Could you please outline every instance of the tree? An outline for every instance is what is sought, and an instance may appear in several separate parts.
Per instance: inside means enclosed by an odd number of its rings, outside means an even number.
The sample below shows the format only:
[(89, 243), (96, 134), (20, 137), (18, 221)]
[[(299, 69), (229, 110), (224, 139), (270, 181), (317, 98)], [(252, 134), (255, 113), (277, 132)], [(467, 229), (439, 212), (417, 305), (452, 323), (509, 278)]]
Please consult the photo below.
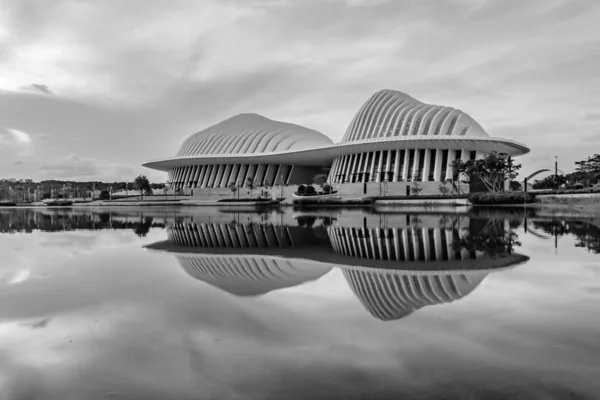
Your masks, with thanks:
[(413, 186), (411, 186), (411, 190), (410, 188), (412, 194), (418, 196), (423, 190), (424, 189), (420, 186), (420, 182), (417, 180), (413, 182)]
[(327, 182), (327, 174), (323, 173), (319, 173), (313, 177), (313, 184), (320, 186), (322, 189), (323, 185)]
[(308, 195), (312, 195), (316, 194), (316, 190), (315, 189), (312, 185), (307, 185), (309, 186), (306, 186), (304, 193)]
[(521, 164), (514, 164), (511, 158), (504, 153), (493, 152), (486, 155), (481, 159), (463, 161), (458, 159), (449, 164), (453, 171), (455, 177), (465, 176), (470, 182), (470, 178), (474, 176), (480, 180), (489, 191), (495, 192), (504, 191), (504, 184), (505, 180), (514, 180), (518, 174), (518, 170), (521, 168)]
[(443, 181), (444, 182), (440, 182), (438, 186), (438, 190), (443, 196), (447, 196), (451, 191), (447, 186), (447, 182)]
[(235, 195), (238, 190), (238, 188), (235, 182), (229, 182), (228, 187), (231, 191), (232, 193), (232, 197), (235, 197)]
[(143, 197), (144, 193), (149, 194), (153, 193), (152, 192), (152, 191), (150, 183), (148, 179), (145, 175), (140, 175), (134, 179), (134, 185), (139, 192), (143, 201)]
[(551, 175), (541, 180), (535, 180), (532, 185), (532, 189), (555, 189), (556, 187), (567, 183), (567, 178), (563, 175)]
[(248, 177), (246, 180), (246, 185), (244, 185), (250, 189), (250, 199), (252, 199), (253, 194), (253, 190), (255, 189), (257, 185), (253, 177)]
[(306, 186), (301, 184), (302, 185), (299, 185), (297, 190), (296, 193), (300, 194), (304, 194), (306, 189)]

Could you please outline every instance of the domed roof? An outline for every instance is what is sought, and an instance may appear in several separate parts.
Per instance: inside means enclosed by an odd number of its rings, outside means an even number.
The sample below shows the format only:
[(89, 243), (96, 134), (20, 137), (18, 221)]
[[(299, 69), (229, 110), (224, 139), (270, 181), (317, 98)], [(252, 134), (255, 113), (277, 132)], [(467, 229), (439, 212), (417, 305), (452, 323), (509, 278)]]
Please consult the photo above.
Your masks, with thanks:
[(293, 124), (271, 120), (257, 114), (239, 114), (201, 131), (189, 136), (183, 143), (176, 156), (186, 156), (210, 154), (226, 154), (263, 153), (310, 148), (332, 144), (331, 139), (317, 131)]
[(342, 272), (352, 290), (366, 309), (376, 318), (385, 321), (400, 319), (421, 308), (427, 306), (451, 302), (459, 299), (469, 294), (479, 285), (489, 272), (485, 271), (428, 271), (416, 272), (393, 270), (384, 271), (378, 270), (370, 270), (366, 269), (347, 269)]
[(446, 135), (476, 137), (490, 137), (480, 125), (467, 114), (462, 111), (449, 107), (425, 104), (402, 92), (389, 90), (381, 90), (373, 95), (361, 108), (349, 125), (341, 142), (348, 142), (367, 139), (402, 136), (439, 136)]

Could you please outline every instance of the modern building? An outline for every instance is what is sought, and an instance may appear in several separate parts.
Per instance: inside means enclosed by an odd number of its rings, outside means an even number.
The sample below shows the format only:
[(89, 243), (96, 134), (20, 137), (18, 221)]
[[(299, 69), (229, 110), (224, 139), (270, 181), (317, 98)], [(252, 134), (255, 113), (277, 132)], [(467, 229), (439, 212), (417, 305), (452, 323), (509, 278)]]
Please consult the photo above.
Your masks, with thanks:
[(479, 158), (494, 151), (513, 157), (530, 152), (526, 146), (512, 140), (492, 137), (472, 118), (462, 111), (449, 107), (425, 104), (401, 92), (389, 90), (381, 90), (370, 97), (351, 121), (340, 143), (334, 143), (326, 136), (316, 131), (296, 125), (272, 120), (255, 114), (240, 114), (192, 135), (185, 140), (176, 156), (145, 163), (146, 167), (168, 172), (169, 179), (176, 187), (223, 188), (233, 182), (243, 186), (249, 178), (258, 184), (277, 185), (292, 185), (311, 182), (312, 176), (321, 171), (328, 172), (330, 182), (341, 185), (386, 182), (391, 184), (405, 182), (441, 182), (452, 178), (452, 172), (448, 166), (455, 159), (469, 160)]

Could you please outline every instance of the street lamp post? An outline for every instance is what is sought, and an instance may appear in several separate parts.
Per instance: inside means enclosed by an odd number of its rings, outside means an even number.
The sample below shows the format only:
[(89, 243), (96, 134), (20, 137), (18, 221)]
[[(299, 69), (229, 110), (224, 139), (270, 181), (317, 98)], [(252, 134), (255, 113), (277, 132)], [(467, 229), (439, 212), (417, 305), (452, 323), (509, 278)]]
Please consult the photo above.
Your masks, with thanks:
[(558, 171), (557, 164), (558, 166), (557, 156), (555, 156), (555, 172), (554, 176), (555, 182), (555, 189), (558, 190), (558, 181), (557, 176), (558, 178), (557, 171)]

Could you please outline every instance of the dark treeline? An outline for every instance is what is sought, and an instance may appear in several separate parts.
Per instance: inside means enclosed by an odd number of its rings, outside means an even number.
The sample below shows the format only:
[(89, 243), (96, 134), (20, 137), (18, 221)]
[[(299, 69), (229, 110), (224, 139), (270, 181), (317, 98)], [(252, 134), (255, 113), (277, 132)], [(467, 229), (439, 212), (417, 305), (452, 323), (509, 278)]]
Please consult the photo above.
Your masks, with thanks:
[[(113, 192), (127, 189), (135, 193), (136, 189), (133, 180), (128, 182), (122, 181), (123, 182), (79, 181), (47, 180), (37, 182), (30, 180), (25, 180), (13, 181), (4, 179), (0, 181), (0, 198), (7, 198), (9, 193), (25, 195), (23, 194), (34, 193), (37, 189), (43, 194), (49, 194), (53, 192), (63, 194), (67, 194), (79, 197), (84, 197), (93, 190), (100, 191), (108, 191), (112, 187)], [(150, 183), (151, 189), (161, 189), (165, 187), (165, 183)]]
[(136, 217), (128, 217), (114, 215), (110, 213), (92, 213), (76, 214), (44, 213), (31, 210), (13, 210), (0, 213), (0, 233), (31, 233), (35, 231), (51, 232), (83, 230), (124, 229), (131, 229), (139, 236), (145, 236), (148, 232), (150, 228), (165, 228), (165, 224), (155, 222), (153, 217), (149, 217), (142, 214)]

